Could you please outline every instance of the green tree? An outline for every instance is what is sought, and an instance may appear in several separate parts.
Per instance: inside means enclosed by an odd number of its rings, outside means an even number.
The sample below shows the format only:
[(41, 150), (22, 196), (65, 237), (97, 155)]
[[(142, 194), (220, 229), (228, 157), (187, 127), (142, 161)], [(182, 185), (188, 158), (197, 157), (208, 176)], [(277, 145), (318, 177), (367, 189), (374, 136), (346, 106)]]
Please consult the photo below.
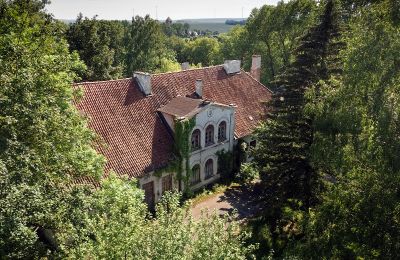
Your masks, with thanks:
[(249, 36), (248, 29), (247, 31), (246, 27), (237, 25), (233, 27), (230, 31), (220, 36), (221, 46), (221, 54), (224, 59), (246, 59), (250, 57), (253, 53), (249, 50), (249, 46), (251, 46), (252, 42)]
[(83, 18), (80, 13), (76, 21), (70, 26), (66, 34), (70, 48), (72, 51), (76, 50), (88, 68), (85, 74), (83, 75), (83, 79), (88, 80), (103, 80), (121, 78), (126, 65), (125, 64), (125, 52), (126, 52), (123, 40), (129, 25), (128, 23), (113, 21), (97, 20), (95, 16), (93, 19)]
[(278, 89), (274, 94), (271, 102), (268, 107), (269, 111), (267, 119), (256, 131), (258, 143), (254, 153), (254, 161), (260, 171), (260, 175), (264, 188), (265, 202), (268, 208), (264, 215), (264, 222), (272, 235), (276, 254), (281, 254), (288, 240), (301, 234), (298, 222), (306, 210), (317, 202), (320, 186), (320, 177), (311, 163), (310, 148), (313, 142), (313, 118), (303, 112), (306, 104), (305, 91), (310, 88), (321, 79), (326, 79), (333, 70), (331, 65), (341, 46), (338, 42), (340, 34), (340, 16), (333, 1), (327, 1), (317, 24), (308, 31), (300, 40), (300, 44), (295, 53), (295, 60), (276, 82)]
[(260, 141), (255, 153), (255, 159), (261, 170), (261, 176), (265, 184), (275, 188), (279, 199), (284, 201), (288, 198), (295, 198), (301, 200), (310, 206), (311, 192), (311, 185), (314, 173), (310, 163), (309, 151), (313, 140), (312, 118), (304, 114), (304, 108), (306, 104), (304, 93), (321, 79), (326, 79), (329, 73), (328, 69), (327, 58), (338, 54), (338, 49), (330, 48), (339, 35), (339, 18), (332, 1), (328, 1), (318, 24), (312, 28), (302, 37), (300, 45), (297, 49), (295, 60), (286, 71), (276, 82), (279, 91), (275, 92), (270, 107), (271, 111), (266, 120), (256, 132)]
[(101, 189), (95, 191), (93, 195), (81, 203), (80, 211), (85, 212), (83, 224), (77, 231), (76, 239), (69, 247), (68, 251), (70, 256), (74, 258), (127, 259), (245, 259), (251, 255), (254, 246), (244, 246), (243, 239), (248, 235), (239, 233), (239, 225), (235, 222), (227, 222), (227, 218), (221, 218), (215, 214), (207, 214), (195, 221), (191, 216), (188, 205), (182, 207), (179, 202), (181, 197), (172, 193), (166, 194), (156, 208), (156, 216), (151, 218), (143, 201), (143, 191), (137, 188), (136, 182), (122, 180), (112, 176), (102, 181)]
[[(59, 23), (54, 22), (50, 15), (43, 12), (44, 1), (0, 1), (0, 66), (1, 70), (0, 83), (0, 243), (0, 258), (39, 258), (58, 248), (55, 240), (68, 221), (64, 201), (69, 193), (69, 185), (79, 176), (99, 176), (102, 172), (103, 159), (91, 148), (95, 136), (88, 129), (85, 122), (72, 104), (77, 96), (70, 85), (76, 78), (75, 71), (81, 71), (84, 67), (76, 53), (72, 54), (68, 53), (68, 46), (62, 36)], [(56, 230), (54, 238), (48, 230)]]
[(187, 62), (189, 61), (188, 53), (186, 53), (187, 39), (185, 39), (175, 36), (170, 36), (166, 42), (167, 48), (175, 53), (176, 60), (180, 63)]
[(206, 37), (199, 37), (187, 43), (185, 50), (186, 55), (188, 58), (190, 63), (197, 64), (201, 63), (202, 66), (207, 66), (219, 64), (223, 63), (223, 59), (221, 55), (220, 48), (220, 44), (218, 40), (214, 38)]
[(130, 28), (125, 40), (125, 43), (127, 47), (126, 64), (126, 69), (125, 74), (131, 76), (134, 71), (155, 71), (160, 65), (161, 58), (165, 57), (169, 57), (170, 61), (174, 59), (173, 53), (169, 52), (164, 46), (165, 36), (161, 29), (161, 25), (156, 21), (147, 16), (143, 17), (145, 18), (137, 16), (133, 18)]
[(268, 85), (275, 80), (278, 75), (282, 74), (285, 70), (294, 60), (296, 46), (298, 46), (300, 38), (309, 27), (315, 23), (318, 9), (315, 1), (311, 0), (293, 0), (286, 3), (282, 1), (278, 2), (277, 6), (273, 6), (265, 5), (259, 9), (254, 9), (250, 15), (245, 27), (249, 38), (248, 42), (247, 51), (244, 56), (244, 64), (246, 69), (250, 68), (252, 54), (263, 54), (262, 65), (262, 82)]
[(316, 259), (325, 258), (367, 258), (392, 259), (397, 258), (400, 247), (400, 198), (399, 194), (400, 180), (400, 123), (398, 113), (400, 109), (400, 62), (398, 54), (400, 50), (400, 28), (393, 19), (390, 1), (381, 1), (357, 8), (349, 19), (349, 30), (345, 37), (348, 46), (343, 52), (344, 68), (343, 77), (332, 77), (317, 88), (309, 89), (309, 98), (314, 101), (309, 103), (309, 109), (315, 116), (315, 136), (312, 148), (313, 161), (321, 173), (334, 176), (334, 183), (327, 186), (321, 205), (312, 210), (305, 224), (306, 238), (298, 244), (301, 255)]

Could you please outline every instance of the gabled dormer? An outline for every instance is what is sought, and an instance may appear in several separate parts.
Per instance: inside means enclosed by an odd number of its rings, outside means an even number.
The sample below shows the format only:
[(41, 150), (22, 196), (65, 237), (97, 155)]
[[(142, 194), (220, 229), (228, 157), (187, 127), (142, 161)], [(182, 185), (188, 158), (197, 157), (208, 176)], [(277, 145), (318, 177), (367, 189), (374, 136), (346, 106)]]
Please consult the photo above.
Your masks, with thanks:
[(230, 106), (197, 98), (183, 97), (178, 96), (170, 101), (168, 104), (158, 109), (171, 131), (174, 131), (175, 127), (175, 123), (177, 120), (194, 119), (195, 123), (190, 135), (191, 153), (202, 150), (213, 147), (224, 142), (233, 141), (234, 133), (234, 106)]

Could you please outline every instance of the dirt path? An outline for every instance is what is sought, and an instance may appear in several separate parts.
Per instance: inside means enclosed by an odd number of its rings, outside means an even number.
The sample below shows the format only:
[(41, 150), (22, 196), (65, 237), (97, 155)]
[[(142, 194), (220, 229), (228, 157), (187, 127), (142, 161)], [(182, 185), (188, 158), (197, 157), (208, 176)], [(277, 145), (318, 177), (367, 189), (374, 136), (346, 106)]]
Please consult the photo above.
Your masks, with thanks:
[(218, 214), (223, 215), (227, 213), (230, 214), (236, 209), (238, 215), (238, 219), (248, 218), (258, 213), (262, 210), (259, 202), (258, 204), (258, 195), (252, 190), (247, 189), (242, 187), (234, 187), (228, 189), (223, 193), (216, 194), (213, 196), (197, 204), (192, 207), (192, 214), (194, 218), (200, 218), (202, 210), (216, 210)]

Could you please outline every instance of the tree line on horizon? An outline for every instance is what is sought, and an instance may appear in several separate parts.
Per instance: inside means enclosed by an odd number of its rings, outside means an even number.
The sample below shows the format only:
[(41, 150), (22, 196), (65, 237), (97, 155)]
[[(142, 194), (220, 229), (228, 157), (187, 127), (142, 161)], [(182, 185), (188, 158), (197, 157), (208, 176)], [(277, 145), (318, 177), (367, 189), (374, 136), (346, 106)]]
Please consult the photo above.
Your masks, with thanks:
[(148, 16), (142, 17), (136, 16), (130, 21), (115, 21), (99, 20), (94, 16), (91, 20), (80, 13), (75, 21), (64, 28), (70, 51), (76, 51), (87, 66), (87, 70), (80, 74), (82, 80), (94, 81), (130, 77), (134, 70), (148, 71), (153, 73), (180, 70), (180, 63), (189, 62), (193, 67), (219, 65), (223, 63), (225, 59), (240, 59), (245, 69), (250, 69), (252, 54), (262, 54), (262, 83), (270, 85), (274, 79), (293, 58), (291, 54), (297, 43), (297, 38), (314, 22), (318, 4), (312, 0), (299, 0), (286, 3), (281, 2), (276, 6), (264, 6), (259, 9), (254, 9), (245, 25), (235, 26), (227, 33), (216, 35), (193, 37), (188, 37), (186, 32), (188, 28), (183, 24), (166, 21), (162, 23), (152, 19)]

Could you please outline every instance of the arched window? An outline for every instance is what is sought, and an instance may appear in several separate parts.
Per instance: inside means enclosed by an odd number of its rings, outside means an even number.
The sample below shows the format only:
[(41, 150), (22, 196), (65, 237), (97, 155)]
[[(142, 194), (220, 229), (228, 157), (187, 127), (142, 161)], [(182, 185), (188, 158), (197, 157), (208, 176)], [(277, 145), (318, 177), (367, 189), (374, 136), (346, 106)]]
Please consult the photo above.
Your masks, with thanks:
[(218, 140), (219, 142), (222, 141), (226, 140), (226, 123), (227, 122), (223, 121), (219, 124), (218, 129)]
[(191, 147), (192, 151), (199, 149), (200, 149), (200, 147), (201, 141), (200, 143), (201, 137), (200, 139), (201, 133), (199, 129), (197, 129), (193, 131), (191, 139)]
[(199, 164), (195, 164), (197, 165), (193, 166), (191, 175), (190, 180), (191, 185), (194, 185), (200, 182), (201, 181), (200, 176), (200, 166)]
[(212, 159), (208, 159), (206, 162), (205, 167), (205, 178), (207, 179), (213, 176), (214, 174), (213, 165), (213, 161)]
[(206, 129), (205, 141), (205, 145), (208, 146), (214, 144), (214, 129), (213, 125), (209, 125)]

